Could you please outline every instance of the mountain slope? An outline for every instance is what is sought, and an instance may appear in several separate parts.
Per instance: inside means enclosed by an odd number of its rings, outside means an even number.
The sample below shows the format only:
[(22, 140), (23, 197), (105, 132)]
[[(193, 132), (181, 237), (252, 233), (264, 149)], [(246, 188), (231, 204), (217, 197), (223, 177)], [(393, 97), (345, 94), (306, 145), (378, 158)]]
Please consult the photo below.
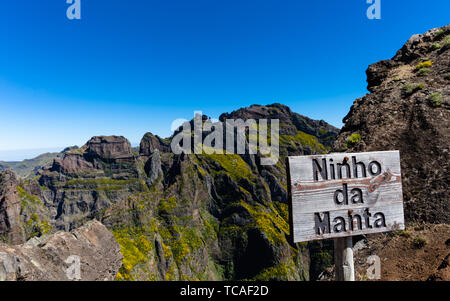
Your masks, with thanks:
[(450, 223), (449, 197), (448, 192), (449, 175), (450, 121), (450, 24), (442, 28), (433, 29), (422, 35), (414, 35), (392, 59), (379, 62), (370, 66), (367, 71), (368, 88), (371, 93), (355, 101), (349, 113), (344, 119), (344, 125), (335, 144), (336, 149), (342, 151), (359, 151), (400, 150), (406, 221), (411, 222), (415, 221), (435, 223)]
[(275, 166), (261, 166), (259, 155), (173, 154), (169, 148), (172, 138), (163, 139), (149, 133), (144, 136), (140, 145), (139, 154), (133, 153), (130, 143), (123, 137), (94, 137), (83, 147), (67, 151), (62, 158), (56, 158), (51, 166), (40, 171), (37, 179), (40, 185), (29, 193), (41, 201), (50, 213), (50, 233), (60, 229), (68, 231), (76, 228), (95, 217), (110, 229), (119, 243), (124, 257), (122, 268), (117, 276), (117, 280), (172, 280), (275, 279), (300, 280), (309, 278), (309, 256), (306, 244), (291, 245), (289, 237), (287, 189), (285, 163), (285, 155), (324, 153), (330, 148), (339, 130), (322, 121), (315, 121), (295, 113), (283, 105), (275, 104), (267, 106), (256, 105), (227, 114), (223, 114), (220, 118), (280, 118), (280, 159)]

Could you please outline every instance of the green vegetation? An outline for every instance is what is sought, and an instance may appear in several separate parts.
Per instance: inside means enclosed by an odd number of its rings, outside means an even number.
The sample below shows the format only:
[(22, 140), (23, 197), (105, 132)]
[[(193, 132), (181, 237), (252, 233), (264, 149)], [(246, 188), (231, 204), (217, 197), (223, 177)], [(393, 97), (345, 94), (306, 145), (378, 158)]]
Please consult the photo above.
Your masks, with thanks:
[(357, 133), (352, 133), (346, 140), (346, 144), (347, 148), (353, 147), (355, 145), (361, 141), (362, 139), (361, 135)]
[(22, 187), (18, 186), (17, 189), (21, 203), (21, 214), (24, 219), (24, 225), (23, 230), (25, 235), (26, 241), (33, 237), (39, 237), (46, 234), (50, 233), (52, 231), (52, 227), (45, 217), (46, 212), (45, 211), (46, 209), (43, 203), (40, 199), (29, 194), (25, 191)]
[(239, 155), (235, 154), (214, 154), (208, 155), (206, 154), (202, 156), (211, 162), (211, 161), (219, 163), (221, 167), (229, 173), (230, 177), (237, 181), (243, 178), (249, 179), (252, 175), (252, 171), (248, 165)]
[(259, 206), (252, 206), (248, 204), (241, 200), (240, 205), (247, 209), (254, 221), (252, 225), (256, 227), (266, 234), (271, 244), (275, 245), (279, 245), (284, 243), (285, 239), (285, 234), (289, 234), (289, 226), (286, 220), (281, 217), (272, 205), (269, 206), (271, 210), (270, 211), (263, 207)]
[(153, 249), (153, 245), (146, 234), (146, 228), (136, 228), (126, 227), (124, 228), (112, 231), (112, 232), (116, 240), (121, 247), (121, 252), (123, 256), (123, 265), (116, 276), (116, 280), (140, 280), (135, 278), (132, 273), (133, 269), (136, 265), (145, 263), (148, 259), (150, 253)]
[(280, 145), (291, 145), (292, 147), (296, 147), (295, 143), (296, 144), (300, 145), (300, 146), (309, 148), (312, 152), (317, 153), (325, 153), (327, 150), (324, 145), (323, 145), (319, 142), (317, 137), (308, 134), (301, 131), (298, 131), (296, 135), (297, 136), (284, 135), (280, 135)]
[(291, 280), (288, 278), (291, 274), (292, 275), (296, 274), (298, 267), (297, 268), (293, 262), (294, 261), (285, 261), (283, 262), (278, 264), (278, 265), (270, 267), (266, 269), (265, 269), (260, 273), (253, 279), (251, 280), (260, 281), (269, 281), (273, 279), (281, 280), (286, 281)]
[(438, 107), (442, 105), (443, 97), (441, 94), (436, 92), (437, 93), (432, 93), (429, 98), (429, 103), (430, 101), (431, 106), (436, 107)]
[(431, 69), (426, 67), (424, 67), (422, 68), (417, 71), (417, 75), (420, 76), (425, 76), (430, 74), (431, 73)]
[(402, 87), (402, 91), (405, 96), (409, 96), (422, 89), (426, 86), (425, 85), (424, 83), (415, 84), (417, 83), (407, 83)]
[(39, 237), (46, 234), (50, 233), (52, 229), (52, 226), (46, 221), (41, 220), (36, 213), (32, 213), (30, 216), (25, 219), (25, 221), (24, 229), (26, 236), (26, 240), (28, 240), (33, 237)]
[(412, 242), (414, 248), (420, 249), (424, 247), (427, 243), (426, 239), (425, 239), (421, 237), (415, 237)]
[(176, 201), (175, 197), (173, 197), (166, 199), (162, 199), (159, 203), (157, 209), (158, 209), (158, 213), (160, 216), (169, 218), (172, 214), (174, 209), (176, 206)]
[(56, 182), (55, 184), (66, 190), (74, 189), (79, 190), (85, 190), (108, 191), (115, 191), (133, 188), (143, 192), (149, 190), (144, 181), (135, 178), (123, 180), (117, 180), (109, 178), (73, 178), (65, 182)]
[(445, 50), (450, 48), (450, 35), (447, 35), (443, 38), (442, 43), (442, 48), (445, 49)]
[(328, 131), (324, 130), (326, 129), (320, 128), (319, 131), (319, 136), (322, 136), (328, 133)]
[(447, 80), (450, 80), (450, 74), (447, 74), (443, 77)]
[(75, 186), (80, 185), (80, 186), (89, 185), (124, 185), (136, 183), (139, 180), (135, 179), (121, 180), (116, 180), (108, 178), (96, 178), (90, 179), (78, 178), (74, 178), (67, 181), (66, 184), (71, 186)]
[(441, 45), (440, 44), (436, 42), (437, 43), (433, 43), (431, 47), (432, 50), (436, 50), (441, 48)]
[(188, 255), (193, 253), (204, 245), (199, 235), (194, 228), (190, 227), (186, 227), (178, 225), (174, 225), (169, 227), (169, 229), (165, 228), (165, 231), (159, 231), (164, 241), (170, 248), (173, 254), (173, 257), (176, 263), (179, 264), (186, 259)]
[(406, 238), (410, 238), (411, 236), (411, 235), (406, 229), (404, 230), (403, 230), (395, 232), (394, 233), (402, 237)]
[(416, 65), (416, 69), (427, 68), (431, 68), (433, 65), (433, 61), (427, 60), (422, 62), (421, 62)]
[[(417, 74), (420, 76), (424, 76), (429, 74), (431, 72), (431, 68), (433, 65), (433, 61), (431, 61), (428, 59), (425, 60), (421, 62), (416, 65)], [(412, 93), (411, 91), (410, 93)]]
[(441, 29), (440, 31), (439, 29), (439, 31), (435, 33), (435, 37), (436, 39), (440, 39), (445, 33), (445, 31)]

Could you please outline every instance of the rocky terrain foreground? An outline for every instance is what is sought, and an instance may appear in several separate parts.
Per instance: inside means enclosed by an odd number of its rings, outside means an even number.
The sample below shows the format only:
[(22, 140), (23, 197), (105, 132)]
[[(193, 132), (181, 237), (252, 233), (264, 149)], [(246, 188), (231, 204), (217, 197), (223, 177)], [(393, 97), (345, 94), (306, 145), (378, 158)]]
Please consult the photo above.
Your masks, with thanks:
[[(122, 255), (120, 251), (120, 247), (106, 227), (94, 219), (81, 227), (71, 232), (59, 231), (53, 234), (31, 239), (25, 244), (12, 246), (0, 243), (0, 281), (9, 280), (31, 281), (35, 280), (54, 281), (72, 280), (99, 281), (114, 280), (122, 263)], [(77, 271), (70, 268), (74, 263), (73, 256), (78, 256), (80, 261), (79, 276), (75, 275)]]
[[(403, 258), (416, 255), (410, 246), (418, 236), (426, 241), (424, 251), (436, 247), (434, 266), (426, 275), (431, 280), (449, 280), (446, 268), (438, 268), (448, 262), (447, 226), (449, 222), (448, 173), (449, 138), (450, 25), (411, 38), (393, 59), (371, 65), (367, 71), (370, 94), (356, 100), (344, 121), (345, 125), (341, 131), (323, 121), (316, 121), (291, 111), (286, 105), (274, 104), (265, 106), (255, 105), (222, 115), (219, 119), (280, 119), (280, 160), (273, 166), (260, 164), (261, 155), (175, 154), (169, 149), (173, 137), (164, 139), (149, 133), (143, 137), (138, 150), (133, 150), (127, 138), (115, 136), (94, 137), (80, 148), (73, 148), (56, 157), (50, 165), (37, 168), (34, 177), (21, 178), (9, 169), (0, 175), (0, 254), (0, 279), (15, 280), (57, 279), (66, 281), (67, 256), (80, 255), (82, 280), (249, 280), (301, 280), (316, 279), (320, 273), (332, 264), (332, 241), (293, 244), (290, 234), (285, 160), (287, 156), (317, 154), (335, 151), (355, 151), (400, 150), (404, 189), (404, 198), (408, 237), (397, 234), (384, 234), (367, 237), (360, 260), (374, 251), (399, 264), (383, 265), (385, 280), (407, 279), (422, 280)], [(430, 257), (418, 256), (419, 264), (428, 261)], [(395, 268), (411, 276), (400, 277)], [(421, 229), (439, 229), (424, 234)]]

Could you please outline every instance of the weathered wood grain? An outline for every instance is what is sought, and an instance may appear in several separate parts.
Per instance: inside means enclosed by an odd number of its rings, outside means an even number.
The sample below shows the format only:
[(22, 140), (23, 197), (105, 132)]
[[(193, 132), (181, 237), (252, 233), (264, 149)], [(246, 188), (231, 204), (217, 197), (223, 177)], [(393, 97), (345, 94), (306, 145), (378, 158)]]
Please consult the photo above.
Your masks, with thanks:
[(334, 247), (335, 269), (335, 275), (337, 281), (355, 281), (354, 265), (353, 252), (353, 248), (352, 237), (338, 238), (334, 239)]
[[(338, 153), (334, 154), (292, 157), (288, 157), (289, 183), (291, 204), (290, 208), (291, 224), (294, 240), (296, 242), (382, 232), (404, 229), (402, 184), (401, 180), (400, 159), (398, 151), (387, 151), (383, 152), (357, 153)], [(333, 220), (339, 216), (345, 218), (348, 225), (348, 216), (349, 212), (360, 215), (362, 219), (362, 229), (352, 230), (346, 224), (346, 231), (338, 233), (316, 233), (315, 213), (329, 212), (331, 222), (329, 227), (333, 228)], [(363, 214), (365, 209), (369, 209), (371, 216), (379, 212), (384, 214), (386, 226), (369, 228), (364, 219)], [(324, 168), (323, 159), (327, 162), (327, 179), (323, 179), (321, 174), (317, 173), (317, 179), (314, 178), (313, 167), (313, 158), (321, 163), (320, 167)], [(338, 178), (336, 168), (338, 163), (347, 163), (350, 168), (350, 174), (347, 174), (347, 167), (342, 167), (342, 179)], [(348, 204), (339, 204), (338, 202), (344, 202), (344, 183), (347, 189)], [(355, 178), (353, 162), (361, 162), (357, 166), (358, 178)], [(329, 163), (335, 164), (335, 179), (331, 179), (332, 172)], [(369, 171), (369, 164), (376, 161), (379, 165), (372, 163), (373, 175)], [(351, 190), (360, 189), (362, 197), (362, 201), (357, 193)], [(338, 189), (343, 191), (338, 194), (337, 202), (335, 201), (335, 193)], [(363, 177), (362, 164), (365, 164), (366, 177)], [(356, 203), (351, 202), (352, 195), (358, 195), (355, 199)], [(374, 221), (373, 217), (369, 223)], [(380, 165), (381, 170), (377, 170)]]

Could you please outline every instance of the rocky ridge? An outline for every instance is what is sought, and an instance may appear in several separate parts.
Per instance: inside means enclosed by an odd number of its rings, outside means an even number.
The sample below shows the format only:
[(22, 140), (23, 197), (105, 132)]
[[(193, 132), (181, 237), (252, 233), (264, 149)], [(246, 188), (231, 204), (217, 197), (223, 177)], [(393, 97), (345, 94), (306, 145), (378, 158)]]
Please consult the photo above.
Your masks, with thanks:
[(406, 222), (450, 223), (449, 197), (448, 192), (449, 175), (450, 107), (450, 24), (444, 27), (433, 29), (423, 34), (412, 36), (392, 59), (381, 61), (370, 66), (367, 71), (368, 90), (372, 92), (355, 101), (348, 114), (343, 120), (345, 124), (336, 140), (335, 147), (337, 151), (357, 151), (400, 150)]

